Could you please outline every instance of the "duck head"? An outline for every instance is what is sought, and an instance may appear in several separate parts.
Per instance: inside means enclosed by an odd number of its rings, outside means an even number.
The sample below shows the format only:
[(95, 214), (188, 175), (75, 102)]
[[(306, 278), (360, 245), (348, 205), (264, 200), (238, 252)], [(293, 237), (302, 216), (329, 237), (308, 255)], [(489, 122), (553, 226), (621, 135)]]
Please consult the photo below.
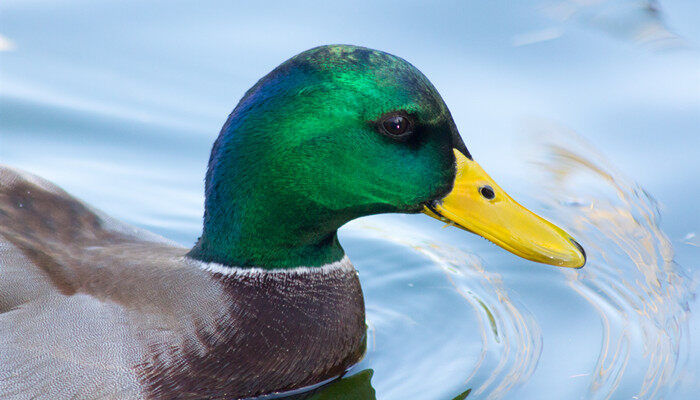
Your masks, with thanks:
[(381, 213), (423, 213), (482, 236), (516, 255), (535, 261), (559, 266), (579, 268), (586, 262), (583, 249), (568, 233), (524, 208), (508, 196), (473, 159), (462, 140), (447, 107), (437, 91), (424, 75), (405, 60), (383, 52), (355, 46), (334, 45), (314, 48), (291, 58), (264, 77), (248, 90), (226, 121), (212, 149), (205, 185), (205, 208), (203, 233), (189, 256), (205, 261), (242, 267), (285, 268), (300, 266), (319, 266), (339, 260), (345, 255), (337, 239), (337, 229), (350, 220), (363, 216)]

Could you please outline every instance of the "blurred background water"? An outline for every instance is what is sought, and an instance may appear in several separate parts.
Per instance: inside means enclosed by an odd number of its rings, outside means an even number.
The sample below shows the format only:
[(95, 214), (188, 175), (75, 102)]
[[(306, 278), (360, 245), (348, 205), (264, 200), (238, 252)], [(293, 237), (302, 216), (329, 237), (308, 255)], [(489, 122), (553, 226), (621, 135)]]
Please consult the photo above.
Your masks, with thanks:
[(415, 1), (301, 2), (63, 1), (5, 0), (0, 3), (0, 161), (46, 177), (82, 199), (120, 219), (191, 246), (200, 232), (203, 180), (210, 147), (223, 121), (247, 88), (282, 61), (307, 48), (330, 43), (349, 43), (380, 49), (404, 57), (426, 74), (443, 95), (472, 154), (513, 197), (572, 232), (589, 252), (589, 262), (583, 270), (562, 270), (521, 260), (479, 238), (420, 216), (384, 215), (356, 220), (341, 230), (341, 241), (359, 271), (366, 297), (369, 331), (368, 354), (349, 376), (314, 394), (315, 398), (439, 399), (488, 398), (523, 399), (694, 399), (700, 389), (700, 319), (696, 297), (700, 256), (700, 215), (697, 202), (700, 190), (700, 1), (587, 0), (448, 2), (428, 5)]

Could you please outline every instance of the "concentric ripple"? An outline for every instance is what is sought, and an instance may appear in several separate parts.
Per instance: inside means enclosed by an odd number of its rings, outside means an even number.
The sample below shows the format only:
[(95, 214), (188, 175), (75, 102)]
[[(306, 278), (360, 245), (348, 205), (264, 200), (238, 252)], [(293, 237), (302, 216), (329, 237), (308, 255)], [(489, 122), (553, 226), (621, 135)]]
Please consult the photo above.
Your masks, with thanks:
[[(405, 381), (399, 388), (383, 389), (383, 382), (395, 382), (385, 374), (409, 373), (415, 381), (415, 369), (405, 368), (385, 369), (375, 364), (381, 356), (380, 342), (383, 336), (391, 337), (394, 343), (403, 339), (395, 331), (405, 328), (406, 324), (395, 321), (410, 320), (410, 324), (421, 324), (430, 333), (424, 337), (413, 338), (419, 347), (411, 346), (410, 351), (416, 366), (422, 363), (446, 378), (442, 388), (447, 389), (446, 394), (454, 395), (471, 388), (470, 397), (500, 399), (515, 386), (527, 380), (536, 367), (542, 349), (542, 335), (539, 327), (528, 311), (511, 297), (499, 274), (487, 270), (482, 259), (468, 251), (441, 243), (433, 236), (436, 232), (422, 230), (396, 216), (386, 217), (386, 223), (379, 223), (374, 219), (353, 224), (349, 234), (351, 252), (353, 246), (364, 247), (364, 254), (375, 254), (367, 251), (366, 246), (380, 242), (384, 254), (389, 243), (400, 246), (386, 259), (379, 259), (375, 256), (368, 257), (369, 269), (364, 269), (365, 258), (352, 258), (358, 267), (367, 299), (370, 340), (367, 359), (359, 366), (374, 368), (382, 380), (376, 383), (377, 398), (401, 398), (394, 390), (407, 393)], [(416, 313), (417, 306), (406, 308), (399, 317), (394, 311), (404, 296), (399, 288), (389, 285), (387, 281), (396, 279), (412, 281), (440, 281), (439, 291), (428, 295), (435, 296), (434, 302), (441, 307), (430, 314)], [(454, 366), (447, 368), (445, 359), (439, 360), (439, 348), (445, 349)], [(419, 385), (425, 390), (437, 388), (429, 376), (422, 376), (427, 380)], [(409, 296), (416, 297), (416, 283), (408, 283)], [(449, 338), (439, 341), (434, 339), (448, 328)], [(419, 259), (420, 272), (407, 266)], [(469, 315), (457, 309), (466, 303), (470, 307)], [(374, 296), (375, 289), (381, 293), (391, 292), (391, 296)], [(424, 398), (444, 398), (435, 393), (430, 393)], [(393, 323), (383, 324), (388, 315), (392, 315)], [(375, 271), (380, 265), (393, 271)], [(373, 357), (373, 352), (379, 352), (379, 357)]]
[(664, 398), (677, 380), (686, 360), (688, 341), (688, 302), (693, 297), (694, 284), (674, 261), (674, 249), (659, 225), (659, 207), (652, 197), (640, 186), (617, 171), (594, 149), (573, 134), (547, 135), (546, 154), (538, 159), (544, 178), (536, 181), (542, 183), (541, 200), (560, 221), (566, 221), (567, 227), (589, 252), (589, 263), (580, 271), (564, 271), (569, 287), (581, 296), (598, 312), (603, 330), (603, 337), (597, 362), (590, 378), (588, 399), (628, 398), (643, 399)]

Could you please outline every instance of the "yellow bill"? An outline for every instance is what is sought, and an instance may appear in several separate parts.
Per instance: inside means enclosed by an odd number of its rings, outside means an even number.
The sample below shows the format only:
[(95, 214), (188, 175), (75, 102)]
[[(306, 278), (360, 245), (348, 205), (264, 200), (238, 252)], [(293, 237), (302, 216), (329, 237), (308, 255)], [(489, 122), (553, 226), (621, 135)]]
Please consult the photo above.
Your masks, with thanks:
[(430, 216), (481, 236), (516, 255), (532, 261), (563, 267), (582, 268), (586, 261), (585, 251), (572, 236), (560, 228), (535, 214), (519, 204), (497, 185), (475, 161), (469, 159), (457, 150), (454, 150), (457, 164), (457, 170), (453, 190), (440, 201), (427, 205), (423, 212)]

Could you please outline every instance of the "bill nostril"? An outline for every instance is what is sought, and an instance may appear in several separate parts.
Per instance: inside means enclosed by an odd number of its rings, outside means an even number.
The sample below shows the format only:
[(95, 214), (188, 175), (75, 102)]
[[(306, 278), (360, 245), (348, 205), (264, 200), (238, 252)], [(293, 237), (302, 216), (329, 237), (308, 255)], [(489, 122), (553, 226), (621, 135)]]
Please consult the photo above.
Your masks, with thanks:
[(479, 188), (479, 190), (480, 194), (485, 198), (489, 200), (491, 200), (495, 198), (495, 193), (492, 187), (488, 185), (485, 185)]

